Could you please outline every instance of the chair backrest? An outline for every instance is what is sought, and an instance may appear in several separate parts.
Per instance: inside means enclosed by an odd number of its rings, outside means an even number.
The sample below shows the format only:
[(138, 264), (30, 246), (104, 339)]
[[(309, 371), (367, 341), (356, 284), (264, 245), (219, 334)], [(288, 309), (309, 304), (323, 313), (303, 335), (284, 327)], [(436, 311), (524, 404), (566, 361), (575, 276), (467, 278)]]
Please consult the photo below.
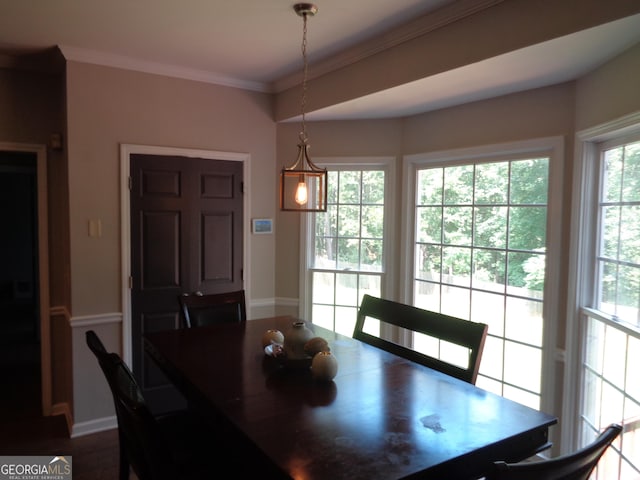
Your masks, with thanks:
[(216, 294), (198, 294), (182, 295), (178, 296), (178, 301), (181, 309), (183, 326), (187, 328), (197, 327), (219, 323), (227, 323), (242, 322), (246, 321), (246, 313), (245, 294), (243, 289), (238, 291)]
[[(370, 296), (365, 294), (360, 306), (353, 337), (359, 340), (468, 382), (474, 384), (477, 377), (488, 326), (484, 324), (449, 316), (393, 301)], [(468, 353), (468, 365), (453, 364), (435, 356), (419, 352), (386, 339), (375, 336), (365, 331), (365, 321), (368, 317), (379, 320), (382, 328), (384, 323), (422, 334), (465, 348)]]
[(90, 349), (96, 356), (100, 360), (101, 357), (105, 359), (108, 353), (104, 345), (97, 335), (93, 330), (90, 330), (85, 333), (86, 339), (87, 344)]
[(617, 424), (611, 424), (589, 445), (573, 453), (547, 460), (515, 463), (494, 462), (492, 472), (486, 476), (486, 480), (587, 480), (605, 451), (622, 431), (622, 427)]
[(104, 374), (113, 396), (118, 424), (120, 447), (125, 452), (127, 461), (131, 466), (140, 480), (174, 479), (179, 477), (171, 460), (171, 452), (162, 444), (162, 436), (156, 421), (146, 404), (142, 392), (131, 371), (118, 354), (108, 352), (94, 331), (90, 330), (86, 332), (87, 345), (95, 355)]
[(113, 359), (98, 336), (93, 330), (88, 330), (85, 334), (87, 345), (96, 357), (98, 361), (99, 365), (103, 372), (108, 383), (108, 369), (113, 361)]

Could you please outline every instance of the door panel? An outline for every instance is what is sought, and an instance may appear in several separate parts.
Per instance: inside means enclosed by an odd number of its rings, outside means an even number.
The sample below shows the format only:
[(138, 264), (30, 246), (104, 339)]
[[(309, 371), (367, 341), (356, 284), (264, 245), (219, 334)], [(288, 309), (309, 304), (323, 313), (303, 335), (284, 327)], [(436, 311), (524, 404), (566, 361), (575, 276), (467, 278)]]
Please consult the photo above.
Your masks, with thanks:
[(242, 162), (200, 159), (185, 157), (132, 154), (130, 163), (131, 186), (132, 355), (133, 370), (152, 409), (157, 413), (182, 406), (183, 400), (160, 371), (144, 353), (143, 337), (145, 333), (162, 330), (180, 328), (179, 310), (177, 298), (180, 294), (201, 291), (205, 293), (219, 293), (243, 288), (242, 275), (243, 229)]
[(208, 283), (224, 283), (233, 281), (233, 218), (231, 215), (209, 214), (203, 214), (202, 223), (203, 241), (201, 246), (208, 245), (207, 251), (201, 250), (202, 265), (200, 282), (203, 284)]
[(155, 288), (177, 288), (180, 284), (180, 260), (179, 256), (180, 230), (180, 216), (178, 212), (140, 212), (142, 219), (141, 244), (142, 242), (141, 256), (142, 268), (140, 281), (142, 290), (148, 291)]

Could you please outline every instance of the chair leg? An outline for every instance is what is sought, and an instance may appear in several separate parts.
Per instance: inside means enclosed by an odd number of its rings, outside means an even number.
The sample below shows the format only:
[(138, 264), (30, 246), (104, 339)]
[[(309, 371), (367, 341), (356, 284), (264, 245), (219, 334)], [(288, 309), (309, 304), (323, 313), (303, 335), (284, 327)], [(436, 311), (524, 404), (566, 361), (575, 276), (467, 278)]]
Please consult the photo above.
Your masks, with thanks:
[(129, 480), (130, 476), (130, 466), (124, 449), (121, 443), (119, 454), (119, 480)]

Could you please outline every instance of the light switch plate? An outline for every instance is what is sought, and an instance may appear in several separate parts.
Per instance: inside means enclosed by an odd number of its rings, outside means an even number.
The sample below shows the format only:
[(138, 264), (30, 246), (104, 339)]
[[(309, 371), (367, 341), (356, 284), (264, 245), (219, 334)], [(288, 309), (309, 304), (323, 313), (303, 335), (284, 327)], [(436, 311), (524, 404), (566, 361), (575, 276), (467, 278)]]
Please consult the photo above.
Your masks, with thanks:
[(88, 227), (89, 231), (89, 236), (92, 237), (101, 237), (102, 232), (101, 221), (100, 219), (91, 219), (90, 218)]

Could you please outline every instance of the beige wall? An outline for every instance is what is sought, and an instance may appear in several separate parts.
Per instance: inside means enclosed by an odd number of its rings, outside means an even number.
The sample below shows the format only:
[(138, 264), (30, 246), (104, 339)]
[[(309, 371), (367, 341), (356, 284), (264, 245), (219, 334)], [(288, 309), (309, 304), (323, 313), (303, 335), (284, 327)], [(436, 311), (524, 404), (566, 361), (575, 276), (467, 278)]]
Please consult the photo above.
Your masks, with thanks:
[(571, 137), (573, 127), (574, 93), (573, 84), (568, 83), (551, 87), (532, 90), (436, 111), (407, 118), (404, 125), (403, 154), (410, 154), (468, 147), (559, 135)]
[(615, 119), (630, 113), (640, 111), (640, 44), (636, 44), (620, 55), (593, 72), (583, 77), (577, 82), (576, 107), (576, 130), (580, 131)]
[[(62, 133), (65, 139), (64, 90), (64, 75), (58, 73), (0, 69), (0, 142), (48, 145), (51, 133)], [(67, 237), (68, 219), (66, 168), (65, 152), (47, 149), (50, 256), (50, 300), (52, 305), (67, 305), (69, 297), (68, 282), (68, 243), (58, 241)]]
[[(70, 62), (68, 66), (69, 185), (70, 189), (72, 316), (121, 311), (120, 286), (120, 196), (119, 145), (125, 143), (248, 153), (251, 157), (251, 216), (274, 216), (275, 202), (272, 189), (264, 187), (274, 183), (275, 127), (271, 118), (271, 103), (268, 95), (202, 83), (99, 66)], [(265, 254), (274, 248), (268, 239), (254, 242), (257, 252), (250, 252), (254, 277), (249, 280), (254, 298), (273, 297), (273, 257)], [(102, 223), (102, 238), (88, 237), (88, 219), (100, 219)]]
[(60, 74), (4, 69), (0, 68), (0, 141), (23, 143), (48, 144), (49, 134), (62, 128), (61, 117), (59, 113), (59, 101), (63, 79)]

